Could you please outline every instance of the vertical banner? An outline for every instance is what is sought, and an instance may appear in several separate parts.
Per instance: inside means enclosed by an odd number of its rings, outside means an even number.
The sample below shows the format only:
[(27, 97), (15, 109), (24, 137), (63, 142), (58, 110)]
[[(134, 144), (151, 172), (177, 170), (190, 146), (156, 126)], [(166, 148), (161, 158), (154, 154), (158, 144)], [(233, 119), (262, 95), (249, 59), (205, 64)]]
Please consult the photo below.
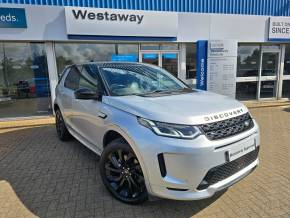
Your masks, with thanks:
[(207, 90), (207, 50), (208, 42), (205, 40), (200, 40), (196, 42), (197, 50), (197, 63), (196, 88), (202, 90)]
[(208, 49), (207, 74), (208, 72), (207, 79), (207, 90), (220, 94), (235, 98), (236, 88), (236, 83), (237, 61), (237, 42), (233, 40), (209, 40), (208, 43)]

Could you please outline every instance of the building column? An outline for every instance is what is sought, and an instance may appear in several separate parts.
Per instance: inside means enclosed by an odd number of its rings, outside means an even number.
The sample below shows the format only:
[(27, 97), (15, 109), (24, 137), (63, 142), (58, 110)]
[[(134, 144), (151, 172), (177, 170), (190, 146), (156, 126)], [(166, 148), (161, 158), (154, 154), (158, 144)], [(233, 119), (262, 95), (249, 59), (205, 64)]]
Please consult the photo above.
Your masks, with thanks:
[(187, 82), (186, 77), (186, 47), (184, 43), (182, 43), (180, 44), (179, 61), (179, 71), (178, 75), (179, 79), (180, 79), (185, 82)]
[(283, 80), (284, 68), (285, 52), (286, 47), (285, 44), (281, 44), (280, 61), (280, 65), (277, 77), (277, 87), (278, 85), (277, 93), (278, 91), (277, 95), (277, 99), (281, 99), (282, 97), (282, 90)]
[(55, 89), (58, 82), (58, 77), (56, 61), (55, 53), (54, 48), (54, 43), (50, 42), (45, 42), (45, 46), (47, 58), (48, 71), (50, 84), (51, 97), (52, 107), (53, 108), (55, 97)]

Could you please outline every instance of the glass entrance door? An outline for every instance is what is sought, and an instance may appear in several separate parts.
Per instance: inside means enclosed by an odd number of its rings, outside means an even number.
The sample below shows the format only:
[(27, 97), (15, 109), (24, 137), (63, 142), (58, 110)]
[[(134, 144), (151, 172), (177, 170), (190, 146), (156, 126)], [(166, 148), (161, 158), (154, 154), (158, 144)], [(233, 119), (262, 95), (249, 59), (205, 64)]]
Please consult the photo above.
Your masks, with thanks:
[(178, 52), (162, 52), (164, 51), (156, 52), (149, 52), (145, 51), (147, 52), (141, 52), (140, 58), (140, 62), (145, 63), (152, 64), (163, 68), (169, 72), (176, 77), (178, 76)]
[(141, 56), (141, 62), (150, 64), (154, 65), (159, 66), (159, 53), (142, 53)]
[(279, 45), (263, 45), (245, 44), (241, 44), (238, 48), (237, 78), (236, 91), (236, 98), (240, 100), (270, 99), (277, 98), (278, 94), (278, 77), (280, 70), (280, 59), (281, 49)]
[(259, 91), (259, 97), (260, 99), (271, 98), (276, 98), (277, 96), (277, 82), (279, 67), (279, 58), (280, 52), (276, 51), (277, 52), (271, 51), (265, 51), (267, 52), (262, 51), (261, 58), (262, 59), (261, 64), (260, 74), (259, 85), (260, 90)]
[(176, 77), (178, 77), (178, 54), (176, 53), (161, 53), (162, 59), (161, 64), (162, 62), (162, 67), (168, 71), (169, 72)]

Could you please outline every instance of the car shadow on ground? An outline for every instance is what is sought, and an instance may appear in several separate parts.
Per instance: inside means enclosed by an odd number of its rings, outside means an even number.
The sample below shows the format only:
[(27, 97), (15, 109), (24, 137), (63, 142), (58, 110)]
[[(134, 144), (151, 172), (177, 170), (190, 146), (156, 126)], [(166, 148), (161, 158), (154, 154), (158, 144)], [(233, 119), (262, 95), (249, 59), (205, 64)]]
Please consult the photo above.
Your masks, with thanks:
[(288, 112), (290, 112), (290, 107), (287, 107), (283, 109), (283, 111)]
[(10, 184), (16, 194), (19, 201), (30, 211), (34, 214), (40, 217), (101, 217), (105, 216), (116, 217), (188, 217), (198, 213), (216, 201), (225, 192), (222, 192), (207, 200), (191, 201), (176, 201), (159, 199), (136, 206), (126, 205), (114, 199), (107, 191), (101, 181), (99, 173), (98, 156), (77, 141), (62, 142), (58, 139), (53, 125), (46, 126), (17, 129), (0, 130), (0, 181), (5, 180)]

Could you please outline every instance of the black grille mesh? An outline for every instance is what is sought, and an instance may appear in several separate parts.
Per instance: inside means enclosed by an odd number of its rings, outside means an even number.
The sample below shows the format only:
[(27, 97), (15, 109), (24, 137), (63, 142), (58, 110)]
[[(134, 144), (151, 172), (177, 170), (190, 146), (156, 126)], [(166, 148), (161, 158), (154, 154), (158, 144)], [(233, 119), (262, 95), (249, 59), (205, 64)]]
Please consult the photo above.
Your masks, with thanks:
[(212, 123), (204, 124), (200, 126), (201, 128), (204, 132), (208, 139), (213, 140), (221, 139), (229, 137), (243, 132), (252, 128), (254, 125), (253, 121), (249, 113), (247, 113), (236, 117), (225, 120)]
[(225, 164), (210, 169), (197, 189), (200, 190), (206, 189), (208, 187), (233, 175), (239, 171), (246, 167), (252, 163), (257, 159), (259, 151), (259, 147), (258, 146), (255, 150), (233, 161), (225, 163)]

